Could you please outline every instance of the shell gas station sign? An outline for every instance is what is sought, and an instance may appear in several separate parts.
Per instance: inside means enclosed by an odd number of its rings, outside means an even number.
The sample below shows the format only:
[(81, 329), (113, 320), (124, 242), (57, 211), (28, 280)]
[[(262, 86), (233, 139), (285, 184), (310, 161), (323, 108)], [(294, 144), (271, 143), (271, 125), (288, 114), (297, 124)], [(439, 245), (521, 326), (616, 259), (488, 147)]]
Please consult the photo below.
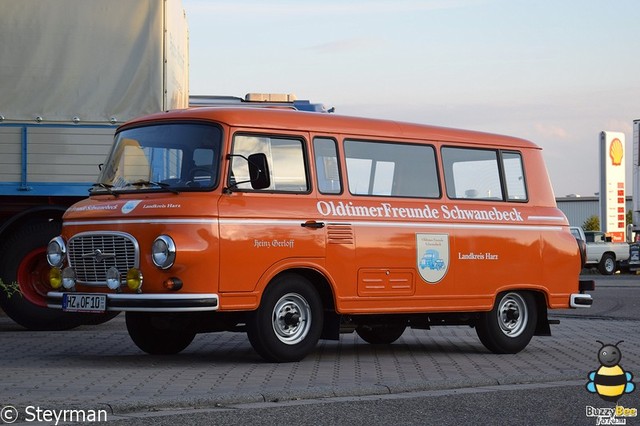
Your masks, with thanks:
[(600, 194), (600, 214), (601, 230), (611, 236), (613, 242), (624, 242), (626, 229), (625, 180), (625, 137), (624, 133), (603, 131), (600, 137), (600, 157), (601, 171)]

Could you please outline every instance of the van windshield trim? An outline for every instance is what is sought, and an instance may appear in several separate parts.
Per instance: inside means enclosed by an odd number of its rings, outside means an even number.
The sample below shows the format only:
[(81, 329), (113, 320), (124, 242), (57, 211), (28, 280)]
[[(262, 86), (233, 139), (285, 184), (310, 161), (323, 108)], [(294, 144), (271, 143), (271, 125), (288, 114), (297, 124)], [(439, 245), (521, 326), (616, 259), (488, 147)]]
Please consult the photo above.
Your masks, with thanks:
[(91, 194), (112, 194), (136, 192), (172, 192), (177, 194), (184, 191), (211, 191), (219, 185), (222, 153), (223, 131), (216, 123), (188, 122), (170, 122), (168, 123), (155, 123), (123, 129), (116, 134), (114, 143), (97, 179), (91, 190)]

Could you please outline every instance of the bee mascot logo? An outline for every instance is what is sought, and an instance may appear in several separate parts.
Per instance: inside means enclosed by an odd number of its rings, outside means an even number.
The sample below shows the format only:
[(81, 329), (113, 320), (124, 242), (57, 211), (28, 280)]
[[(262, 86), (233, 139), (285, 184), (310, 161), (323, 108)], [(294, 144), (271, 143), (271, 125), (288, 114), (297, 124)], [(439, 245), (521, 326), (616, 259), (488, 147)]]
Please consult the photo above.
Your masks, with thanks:
[(617, 402), (623, 394), (630, 393), (635, 389), (635, 385), (632, 381), (633, 375), (629, 372), (625, 372), (619, 364), (621, 360), (622, 355), (618, 345), (624, 341), (621, 341), (615, 344), (605, 344), (600, 341), (596, 341), (602, 345), (598, 353), (598, 359), (601, 365), (598, 370), (590, 372), (588, 376), (589, 381), (586, 385), (586, 389), (592, 393), (597, 393), (603, 400), (611, 402)]

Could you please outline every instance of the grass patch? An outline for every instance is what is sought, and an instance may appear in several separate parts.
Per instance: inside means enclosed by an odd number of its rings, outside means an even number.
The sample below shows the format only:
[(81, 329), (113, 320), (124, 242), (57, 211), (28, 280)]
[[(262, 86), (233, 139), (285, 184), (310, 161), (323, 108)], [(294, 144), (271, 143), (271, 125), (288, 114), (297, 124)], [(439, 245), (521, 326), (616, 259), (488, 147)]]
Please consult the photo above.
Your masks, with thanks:
[(22, 296), (18, 283), (15, 282), (10, 284), (5, 284), (0, 278), (0, 292), (2, 292), (6, 294), (8, 299), (9, 298), (10, 298), (17, 294), (17, 295)]

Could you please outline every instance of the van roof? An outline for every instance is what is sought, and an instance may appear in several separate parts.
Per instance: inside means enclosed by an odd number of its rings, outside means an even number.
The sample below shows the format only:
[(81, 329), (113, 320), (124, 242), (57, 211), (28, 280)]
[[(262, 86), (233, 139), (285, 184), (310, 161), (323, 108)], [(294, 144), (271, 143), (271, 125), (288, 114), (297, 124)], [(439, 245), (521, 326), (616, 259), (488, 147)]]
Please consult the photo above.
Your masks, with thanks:
[(296, 111), (274, 108), (229, 107), (201, 107), (179, 110), (174, 110), (141, 117), (131, 121), (121, 127), (125, 128), (134, 125), (146, 124), (159, 120), (199, 120), (214, 121), (234, 127), (306, 132), (338, 134), (355, 137), (379, 137), (391, 139), (396, 138), (437, 141), (477, 143), (506, 147), (540, 149), (536, 144), (523, 139), (489, 133), (379, 119), (364, 118), (322, 113)]

